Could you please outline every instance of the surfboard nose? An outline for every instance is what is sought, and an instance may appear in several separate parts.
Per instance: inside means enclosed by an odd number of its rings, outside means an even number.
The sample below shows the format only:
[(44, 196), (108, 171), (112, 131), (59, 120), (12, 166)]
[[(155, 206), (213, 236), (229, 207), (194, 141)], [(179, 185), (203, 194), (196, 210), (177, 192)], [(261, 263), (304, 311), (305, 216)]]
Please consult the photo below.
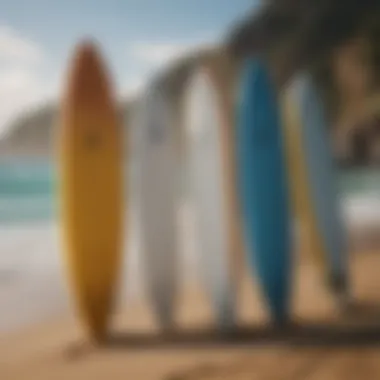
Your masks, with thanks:
[[(277, 93), (269, 71), (265, 64), (260, 59), (250, 59), (245, 64), (242, 85), (240, 117), (244, 119), (249, 127), (248, 132), (252, 138), (251, 143), (256, 147), (262, 147), (274, 140), (278, 139), (279, 130), (278, 126), (281, 121), (278, 111), (277, 100)], [(255, 112), (252, 112), (251, 107), (254, 107)], [(266, 104), (265, 108), (261, 104)]]
[(246, 88), (251, 90), (252, 93), (255, 92), (255, 86), (264, 88), (264, 87), (273, 85), (270, 82), (270, 75), (268, 70), (265, 64), (259, 59), (252, 59), (254, 58), (248, 60), (245, 64), (244, 71), (244, 80), (247, 84)]
[(85, 65), (87, 69), (90, 66), (98, 66), (101, 60), (100, 55), (100, 47), (98, 43), (95, 39), (84, 39), (75, 46), (74, 51), (74, 55), (76, 64), (78, 68), (82, 65)]
[(72, 104), (81, 104), (81, 107), (88, 105), (90, 107), (94, 108), (98, 105), (103, 105), (106, 100), (110, 98), (111, 93), (108, 73), (98, 44), (95, 40), (89, 39), (85, 39), (77, 45), (73, 53), (73, 57), (69, 69), (66, 85), (66, 93), (64, 98)]

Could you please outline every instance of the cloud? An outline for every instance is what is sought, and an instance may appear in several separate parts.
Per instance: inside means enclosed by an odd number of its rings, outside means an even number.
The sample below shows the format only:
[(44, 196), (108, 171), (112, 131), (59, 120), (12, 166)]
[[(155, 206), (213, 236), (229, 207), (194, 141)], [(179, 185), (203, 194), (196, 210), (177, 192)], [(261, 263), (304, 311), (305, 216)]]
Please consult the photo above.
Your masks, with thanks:
[(138, 42), (131, 45), (130, 52), (133, 57), (152, 67), (163, 66), (179, 58), (203, 48), (208, 47), (213, 45), (213, 43), (207, 39), (202, 39), (200, 40), (174, 42)]
[(15, 31), (8, 26), (0, 26), (0, 137), (6, 132), (16, 115), (24, 110), (37, 104), (47, 98), (52, 93), (52, 85), (46, 76), (46, 69), (48, 65), (47, 58), (42, 48), (35, 42)]
[(215, 33), (208, 33), (198, 38), (177, 40), (155, 41), (138, 41), (128, 44), (127, 53), (129, 61), (133, 62), (134, 70), (132, 71), (134, 75), (130, 77), (123, 89), (122, 93), (134, 95), (140, 93), (149, 80), (153, 73), (161, 69), (176, 60), (199, 50), (203, 48), (215, 46), (217, 39)]
[(142, 90), (143, 90), (146, 83), (143, 76), (137, 76), (125, 81), (125, 82), (121, 87), (121, 89), (119, 94), (122, 98), (129, 97), (135, 97), (141, 94)]
[(155, 66), (161, 66), (184, 55), (190, 48), (181, 44), (159, 43), (161, 44), (153, 43), (138, 43), (132, 46), (132, 53), (134, 57), (150, 65)]
[(0, 136), (6, 132), (15, 116), (19, 113), (41, 101), (47, 97), (47, 86), (45, 86), (43, 80), (34, 72), (30, 70), (17, 68), (13, 69), (9, 68), (4, 70), (0, 70)]
[(24, 63), (37, 63), (43, 61), (44, 55), (42, 49), (35, 43), (24, 36), (21, 35), (7, 26), (0, 26), (0, 60), (8, 62), (16, 60), (20, 60)]

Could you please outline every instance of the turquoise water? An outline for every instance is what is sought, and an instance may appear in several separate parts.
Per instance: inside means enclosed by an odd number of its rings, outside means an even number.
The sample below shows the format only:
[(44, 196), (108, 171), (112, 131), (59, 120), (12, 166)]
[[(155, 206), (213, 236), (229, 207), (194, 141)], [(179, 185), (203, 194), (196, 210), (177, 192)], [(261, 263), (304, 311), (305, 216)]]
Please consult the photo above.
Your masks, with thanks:
[(339, 177), (339, 181), (340, 189), (343, 194), (347, 196), (354, 195), (364, 195), (380, 194), (380, 169), (356, 169), (354, 170), (346, 170), (341, 172)]
[(44, 222), (53, 220), (57, 215), (57, 174), (56, 167), (50, 163), (38, 161), (25, 162), (23, 161), (12, 161), (8, 162), (0, 162), (0, 224), (11, 224), (29, 222)]
[(5, 224), (18, 222), (37, 221), (46, 221), (55, 217), (56, 209), (55, 193), (56, 177), (54, 168), (51, 164), (43, 162), (4, 162), (0, 164), (0, 223)]
[[(56, 182), (57, 176), (55, 168), (52, 164), (40, 161), (28, 162), (13, 161), (0, 163), (0, 224), (10, 224), (24, 222), (36, 222), (53, 220), (57, 215)], [(339, 173), (339, 185), (343, 196), (372, 194), (380, 191), (380, 170), (360, 169), (358, 170), (345, 171)]]

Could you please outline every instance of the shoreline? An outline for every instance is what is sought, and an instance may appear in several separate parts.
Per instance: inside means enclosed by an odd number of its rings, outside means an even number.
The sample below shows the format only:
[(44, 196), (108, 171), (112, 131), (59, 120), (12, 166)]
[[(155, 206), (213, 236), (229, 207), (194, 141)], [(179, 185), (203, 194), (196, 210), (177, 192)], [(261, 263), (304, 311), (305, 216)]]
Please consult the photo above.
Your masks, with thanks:
[[(0, 257), (0, 303), (2, 311), (0, 318), (0, 337), (8, 332), (15, 332), (33, 323), (37, 323), (58, 315), (66, 314), (70, 315), (70, 304), (65, 275), (61, 266), (58, 224), (54, 223), (40, 223), (33, 226), (25, 225), (4, 228), (0, 228), (0, 239), (3, 243), (3, 250), (9, 253)], [(139, 298), (144, 298), (144, 278), (138, 252), (138, 233), (134, 224), (129, 233), (129, 240), (125, 243), (117, 308), (123, 307), (129, 302), (139, 303)], [(191, 213), (188, 206), (184, 205), (179, 219), (180, 239), (188, 244), (179, 248), (180, 255), (179, 264), (181, 286), (189, 286), (198, 279), (197, 260), (192, 242), (194, 239), (193, 235)], [(370, 218), (369, 223), (354, 223), (349, 227), (349, 246), (351, 252), (357, 252), (380, 249), (380, 219), (378, 224), (374, 224), (374, 220)]]

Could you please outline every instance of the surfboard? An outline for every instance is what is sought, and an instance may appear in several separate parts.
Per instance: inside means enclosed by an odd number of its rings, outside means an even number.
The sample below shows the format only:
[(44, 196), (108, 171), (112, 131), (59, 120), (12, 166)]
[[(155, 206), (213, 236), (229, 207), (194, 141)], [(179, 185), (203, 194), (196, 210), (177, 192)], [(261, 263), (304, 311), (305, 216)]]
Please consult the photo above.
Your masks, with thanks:
[(328, 280), (331, 287), (342, 302), (347, 303), (348, 291), (347, 272), (348, 268), (347, 255), (347, 244), (339, 202), (336, 175), (332, 154), (332, 149), (329, 138), (328, 127), (321, 100), (312, 84), (311, 79), (304, 75), (293, 84), (296, 98), (299, 103), (299, 113), (302, 126), (300, 130), (301, 140), (303, 145), (307, 179), (310, 196), (310, 202), (313, 208), (312, 227), (312, 235), (319, 235), (313, 239), (314, 248), (319, 257), (323, 257)]
[(289, 181), (291, 192), (291, 207), (296, 223), (297, 228), (299, 245), (298, 250), (302, 255), (307, 254), (311, 254), (323, 272), (325, 272), (327, 265), (326, 260), (327, 260), (319, 233), (312, 202), (310, 195), (310, 190), (305, 159), (305, 154), (302, 139), (302, 128), (300, 116), (297, 112), (296, 100), (293, 95), (291, 89), (287, 89), (282, 95), (282, 106), (283, 124), (289, 177)]
[(237, 69), (236, 65), (227, 54), (223, 52), (216, 62), (205, 62), (205, 68), (213, 84), (216, 95), (216, 99), (218, 103), (222, 128), (220, 129), (221, 137), (222, 154), (224, 175), (224, 189), (226, 196), (227, 221), (230, 261), (230, 268), (234, 289), (236, 296), (236, 306), (238, 309), (240, 298), (240, 288), (246, 268), (245, 264), (244, 245), (242, 234), (242, 225), (238, 191), (237, 176), (236, 153), (236, 134), (235, 121), (236, 85)]
[(278, 324), (287, 322), (290, 293), (291, 263), (291, 230), (288, 193), (288, 188), (283, 136), (276, 94), (266, 68), (260, 61), (249, 60), (245, 63), (243, 72), (238, 112), (237, 135), (237, 143), (239, 178), (241, 197), (241, 206), (243, 215), (248, 257), (253, 270), (258, 274), (262, 287), (273, 321)]
[(202, 67), (191, 75), (186, 94), (186, 151), (189, 177), (190, 196), (195, 216), (195, 229), (197, 237), (199, 252), (200, 276), (215, 312), (218, 326), (222, 329), (229, 329), (235, 325), (235, 284), (233, 272), (234, 249), (233, 232), (229, 225), (231, 215), (229, 205), (232, 199), (229, 195), (227, 186), (232, 174), (228, 165), (229, 158), (225, 149), (227, 128), (222, 115), (222, 110), (210, 70)]
[(144, 97), (141, 106), (138, 129), (139, 135), (138, 148), (139, 162), (139, 208), (141, 235), (141, 250), (147, 291), (151, 299), (161, 327), (168, 329), (173, 326), (173, 312), (177, 288), (177, 275), (178, 271), (177, 262), (177, 243), (178, 183), (176, 140), (174, 126), (174, 115), (166, 95), (160, 87), (154, 84), (149, 88)]
[(91, 338), (98, 342), (106, 338), (109, 319), (115, 294), (121, 261), (123, 205), (122, 198), (122, 130), (111, 88), (104, 64), (95, 45), (86, 41), (77, 47), (73, 60), (61, 106), (59, 138), (61, 189), (60, 193), (62, 221), (62, 230), (64, 247), (63, 251), (73, 295), (81, 318)]

